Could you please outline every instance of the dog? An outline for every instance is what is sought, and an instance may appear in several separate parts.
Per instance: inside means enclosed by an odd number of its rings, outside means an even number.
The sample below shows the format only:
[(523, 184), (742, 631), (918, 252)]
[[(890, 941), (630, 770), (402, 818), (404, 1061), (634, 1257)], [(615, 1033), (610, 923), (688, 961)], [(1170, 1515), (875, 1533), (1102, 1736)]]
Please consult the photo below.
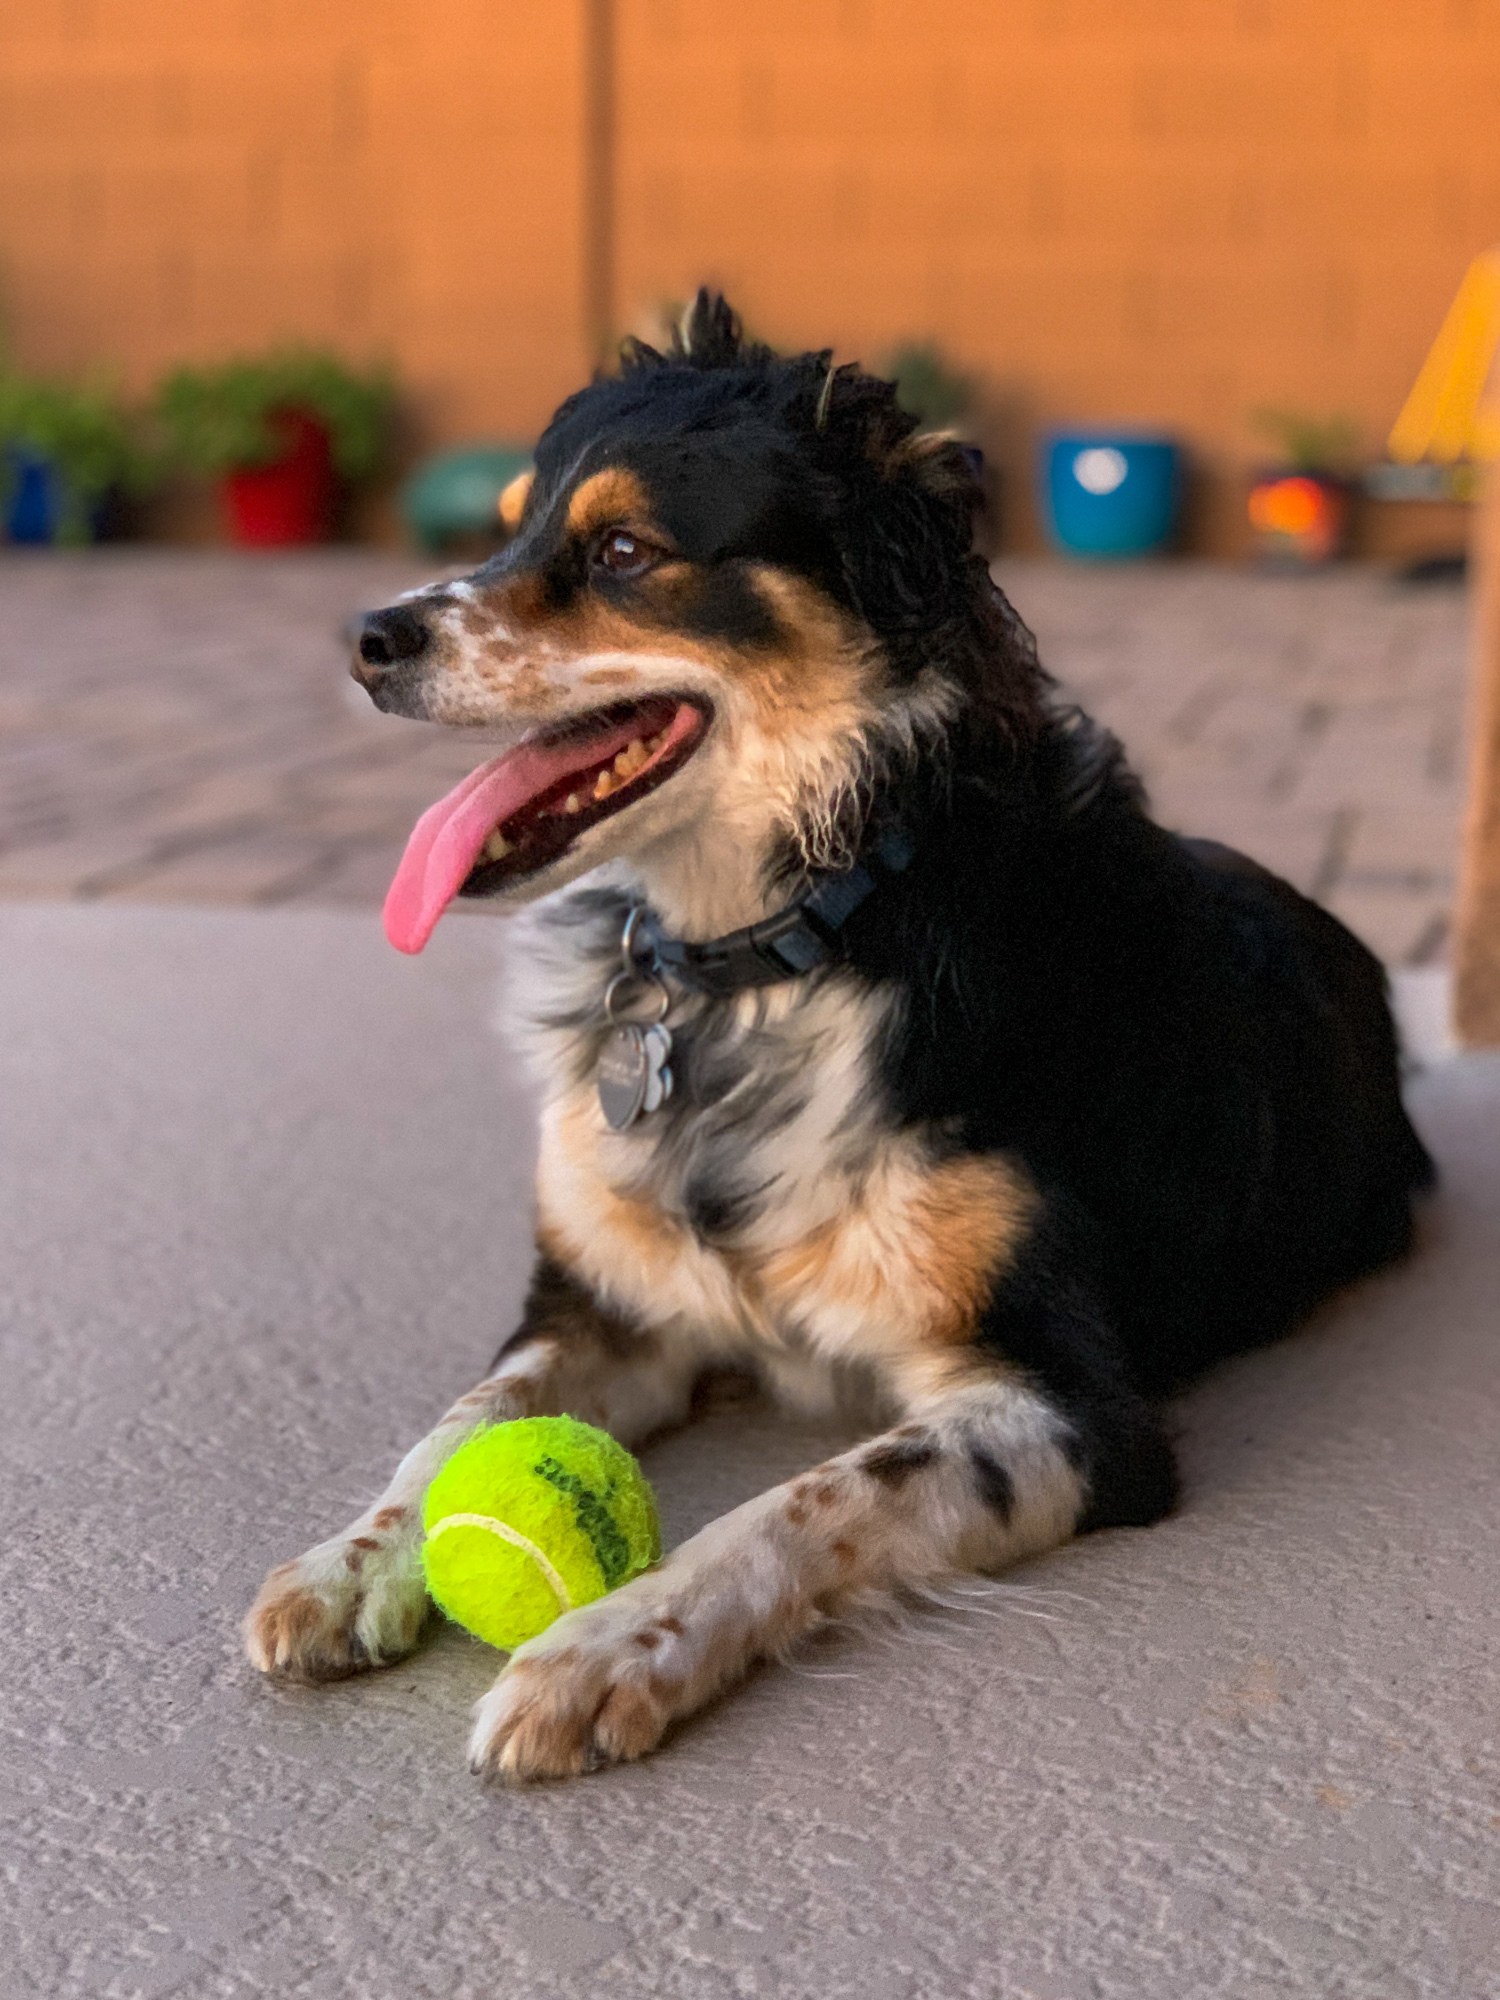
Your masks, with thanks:
[(1178, 1494), (1161, 1399), (1218, 1359), (1281, 1337), (1331, 1292), (1403, 1255), (1432, 1165), (1401, 1104), (1399, 1053), (1381, 966), (1335, 919), (1248, 859), (1158, 827), (1115, 739), (1062, 699), (972, 541), (980, 492), (970, 452), (918, 429), (889, 384), (824, 352), (783, 358), (747, 340), (723, 298), (701, 292), (665, 351), (627, 341), (618, 368), (564, 402), (539, 443), (511, 542), (470, 576), (423, 589), (364, 620), (353, 669), (380, 709), (510, 741), (417, 824), (385, 907), (391, 941), (415, 952), (457, 893), (522, 910), (525, 1040), (543, 1079), (535, 1268), (519, 1324), (488, 1373), (405, 1458), (379, 1500), (340, 1534), (271, 1572), (246, 1622), (249, 1656), (265, 1672), (323, 1679), (397, 1660), (424, 1626), (420, 1507), (428, 1479), (477, 1426), (566, 1411), (634, 1443), (687, 1417), (702, 1378), (742, 1366), (791, 1400), (852, 1383), (874, 1398), (886, 1429), (707, 1526), (647, 1573), (520, 1646), (476, 1710), (470, 1761), (479, 1773), (516, 1780), (569, 1776), (652, 1751), (675, 1724), (832, 1615), (973, 1571), (993, 1573), (1094, 1529), (1157, 1522)]

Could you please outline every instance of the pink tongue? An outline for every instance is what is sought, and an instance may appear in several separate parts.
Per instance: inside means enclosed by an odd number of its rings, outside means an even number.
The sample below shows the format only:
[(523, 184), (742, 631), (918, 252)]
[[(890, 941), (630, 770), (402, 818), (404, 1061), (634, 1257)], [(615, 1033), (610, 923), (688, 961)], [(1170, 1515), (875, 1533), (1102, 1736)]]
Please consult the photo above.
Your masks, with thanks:
[[(383, 906), (386, 938), (399, 950), (411, 954), (422, 952), (441, 916), (475, 866), (489, 834), (521, 808), (570, 773), (603, 762), (640, 733), (640, 722), (627, 722), (587, 744), (524, 744), (474, 771), (420, 817), (409, 839)], [(670, 732), (674, 740), (681, 735), (678, 725), (694, 718), (692, 709), (681, 705)]]
[(412, 831), (384, 903), (384, 925), (388, 940), (399, 950), (415, 955), (425, 947), (440, 917), (472, 869), (491, 831), (541, 787), (528, 781), (526, 745), (475, 770), (423, 814)]

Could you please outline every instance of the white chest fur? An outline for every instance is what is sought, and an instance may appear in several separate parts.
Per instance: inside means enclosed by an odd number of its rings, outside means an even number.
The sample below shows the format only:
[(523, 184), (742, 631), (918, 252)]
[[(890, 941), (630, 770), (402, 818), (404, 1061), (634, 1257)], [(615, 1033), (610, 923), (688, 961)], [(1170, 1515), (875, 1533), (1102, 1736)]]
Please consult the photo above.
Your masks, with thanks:
[(576, 915), (548, 924), (528, 962), (525, 1033), (546, 1087), (537, 1182), (541, 1242), (607, 1301), (648, 1326), (681, 1331), (720, 1351), (792, 1343), (831, 1360), (872, 1360), (967, 1339), (1000, 1263), (1022, 1232), (1032, 1203), (1025, 1183), (998, 1157), (951, 1156), (918, 1129), (897, 1128), (879, 1078), (877, 1056), (896, 998), (837, 976), (744, 992), (729, 1003), (687, 1001), (672, 1015), (680, 1089), (669, 1106), (618, 1135), (607, 1128), (595, 1097), (592, 1072), (607, 956)]

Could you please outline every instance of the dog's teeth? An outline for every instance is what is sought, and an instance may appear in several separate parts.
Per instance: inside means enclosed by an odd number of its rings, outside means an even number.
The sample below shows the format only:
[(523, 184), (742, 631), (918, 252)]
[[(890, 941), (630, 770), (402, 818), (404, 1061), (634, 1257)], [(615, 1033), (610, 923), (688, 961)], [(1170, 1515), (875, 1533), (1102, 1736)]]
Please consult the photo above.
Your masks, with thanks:
[[(664, 728), (653, 737), (631, 739), (615, 756), (611, 765), (606, 766), (596, 774), (590, 793), (572, 792), (565, 797), (560, 810), (572, 816), (583, 811), (587, 803), (603, 801), (625, 786), (667, 742), (670, 728)], [(498, 853), (491, 858), (502, 858)]]
[(482, 851), (486, 858), (493, 861), (502, 860), (511, 850), (511, 844), (498, 828), (489, 835)]

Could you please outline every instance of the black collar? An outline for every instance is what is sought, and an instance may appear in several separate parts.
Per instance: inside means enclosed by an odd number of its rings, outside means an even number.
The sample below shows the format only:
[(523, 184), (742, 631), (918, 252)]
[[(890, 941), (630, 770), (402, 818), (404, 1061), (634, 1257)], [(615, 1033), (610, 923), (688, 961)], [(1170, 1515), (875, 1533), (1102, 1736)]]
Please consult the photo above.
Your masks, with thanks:
[(636, 931), (638, 958), (644, 970), (668, 975), (695, 992), (723, 998), (745, 989), (773, 984), (809, 972), (832, 957), (840, 929), (876, 890), (882, 879), (903, 872), (914, 857), (915, 845), (904, 829), (891, 828), (881, 835), (869, 852), (849, 869), (822, 877), (808, 893), (773, 916), (715, 939), (697, 943), (667, 936), (650, 910), (644, 913)]

